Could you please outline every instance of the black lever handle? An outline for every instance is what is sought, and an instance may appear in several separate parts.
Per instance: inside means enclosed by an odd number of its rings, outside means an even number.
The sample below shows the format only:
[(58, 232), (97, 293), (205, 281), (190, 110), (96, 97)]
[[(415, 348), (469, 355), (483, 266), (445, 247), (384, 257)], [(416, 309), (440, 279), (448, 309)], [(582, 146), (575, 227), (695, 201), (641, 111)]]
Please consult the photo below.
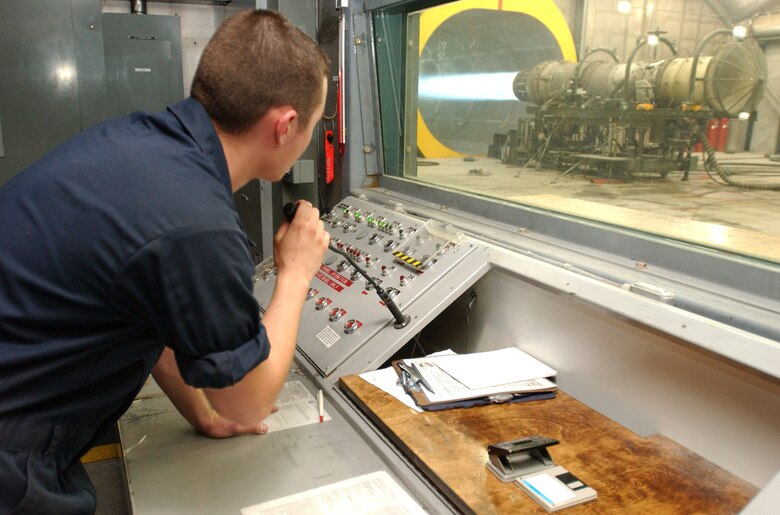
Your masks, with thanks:
[[(400, 329), (409, 324), (411, 318), (407, 315), (403, 315), (398, 307), (385, 291), (355, 262), (349, 254), (329, 243), (328, 247), (332, 251), (345, 257), (350, 264), (372, 285), (382, 301), (392, 314), (396, 322), (393, 327)], [(282, 211), (288, 222), (292, 222), (298, 207), (296, 202), (288, 202), (283, 207)]]
[(287, 202), (283, 207), (283, 213), (286, 218), (291, 223), (293, 219), (297, 210), (297, 203), (291, 202)]

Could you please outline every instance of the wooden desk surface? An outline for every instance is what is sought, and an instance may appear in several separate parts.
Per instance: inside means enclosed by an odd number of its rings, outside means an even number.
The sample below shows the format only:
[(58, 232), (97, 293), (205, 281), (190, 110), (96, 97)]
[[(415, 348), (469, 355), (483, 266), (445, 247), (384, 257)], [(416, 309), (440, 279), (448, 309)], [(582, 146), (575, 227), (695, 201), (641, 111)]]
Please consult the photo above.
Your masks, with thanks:
[(550, 400), (433, 412), (416, 413), (383, 391), (354, 375), (340, 378), (340, 387), (375, 424), (463, 511), (481, 514), (496, 513), (546, 513), (514, 483), (502, 483), (486, 468), (488, 444), (534, 435), (541, 435), (558, 439), (561, 443), (549, 448), (552, 459), (598, 491), (598, 499), (591, 503), (566, 509), (565, 513), (624, 514), (710, 514), (739, 512), (756, 493), (758, 489), (663, 436), (641, 437), (562, 392)]

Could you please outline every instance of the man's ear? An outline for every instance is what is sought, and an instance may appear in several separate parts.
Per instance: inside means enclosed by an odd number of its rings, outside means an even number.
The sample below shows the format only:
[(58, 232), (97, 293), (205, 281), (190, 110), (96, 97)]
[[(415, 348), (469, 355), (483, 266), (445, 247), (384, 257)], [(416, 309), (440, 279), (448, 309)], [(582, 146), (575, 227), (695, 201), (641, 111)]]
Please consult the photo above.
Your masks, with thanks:
[(275, 117), (274, 130), (275, 143), (280, 146), (285, 145), (290, 138), (298, 131), (298, 115), (296, 110), (290, 107), (279, 108), (279, 110)]

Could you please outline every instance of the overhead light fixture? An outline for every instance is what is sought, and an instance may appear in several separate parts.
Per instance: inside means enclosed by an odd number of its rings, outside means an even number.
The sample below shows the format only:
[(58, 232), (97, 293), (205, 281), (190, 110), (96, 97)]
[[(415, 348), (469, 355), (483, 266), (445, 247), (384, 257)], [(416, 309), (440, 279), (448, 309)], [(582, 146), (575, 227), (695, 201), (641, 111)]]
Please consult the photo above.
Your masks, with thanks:
[(651, 46), (655, 46), (659, 43), (659, 39), (658, 35), (654, 34), (650, 34), (647, 39), (647, 44)]
[(632, 9), (632, 5), (630, 1), (628, 0), (619, 0), (617, 4), (617, 8), (618, 12), (622, 14), (626, 14), (630, 13)]
[(748, 31), (746, 26), (737, 25), (733, 27), (732, 32), (733, 37), (739, 41), (744, 40), (747, 36)]
[(54, 72), (57, 82), (61, 84), (65, 84), (69, 83), (73, 80), (75, 75), (75, 71), (73, 67), (69, 65), (63, 65), (56, 68)]

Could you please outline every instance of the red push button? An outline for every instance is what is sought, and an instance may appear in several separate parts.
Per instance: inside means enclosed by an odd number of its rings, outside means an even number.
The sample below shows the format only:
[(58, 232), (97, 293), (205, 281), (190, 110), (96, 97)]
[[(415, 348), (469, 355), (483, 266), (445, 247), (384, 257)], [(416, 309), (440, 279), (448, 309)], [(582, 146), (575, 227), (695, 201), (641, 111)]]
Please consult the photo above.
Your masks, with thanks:
[(342, 308), (333, 308), (329, 313), (329, 320), (332, 321), (336, 321), (343, 317), (346, 313), (346, 310)]
[(316, 302), (315, 307), (318, 310), (322, 310), (329, 306), (332, 302), (332, 300), (328, 298), (324, 297), (320, 297)]
[(354, 333), (354, 332), (362, 326), (361, 322), (355, 319), (349, 319), (345, 324), (344, 329), (345, 333), (350, 334)]

